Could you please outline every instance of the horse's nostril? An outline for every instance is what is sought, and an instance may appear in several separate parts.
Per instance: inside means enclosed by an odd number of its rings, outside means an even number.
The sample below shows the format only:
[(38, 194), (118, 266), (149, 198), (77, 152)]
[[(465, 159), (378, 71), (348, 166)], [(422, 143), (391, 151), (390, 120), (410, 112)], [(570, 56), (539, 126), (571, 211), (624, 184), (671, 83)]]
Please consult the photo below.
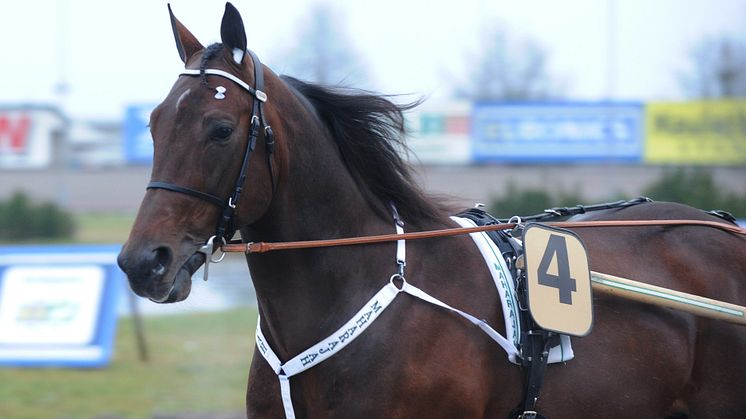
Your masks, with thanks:
[(159, 247), (154, 250), (154, 262), (153, 267), (151, 271), (154, 276), (161, 276), (165, 273), (170, 262), (171, 256), (171, 252), (169, 248), (165, 247)]

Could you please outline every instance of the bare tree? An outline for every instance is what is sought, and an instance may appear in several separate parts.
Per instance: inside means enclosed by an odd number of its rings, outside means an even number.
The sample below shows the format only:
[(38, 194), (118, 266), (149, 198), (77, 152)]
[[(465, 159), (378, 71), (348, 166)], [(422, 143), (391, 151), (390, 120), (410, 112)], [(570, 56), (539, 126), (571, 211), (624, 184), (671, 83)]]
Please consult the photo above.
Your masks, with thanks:
[(342, 84), (359, 86), (367, 81), (367, 73), (361, 59), (352, 46), (340, 15), (328, 4), (316, 3), (305, 16), (304, 21), (300, 23), (298, 35), (295, 37), (296, 43), (288, 48), (276, 59), (283, 73), (305, 80), (325, 84)]
[(746, 97), (746, 42), (723, 36), (703, 39), (690, 50), (690, 69), (680, 76), (681, 85), (688, 96), (698, 98)]
[(547, 66), (548, 58), (546, 51), (535, 41), (529, 38), (518, 38), (502, 28), (498, 27), (487, 32), (478, 52), (468, 58), (469, 62), (475, 63), (466, 80), (457, 87), (455, 92), (456, 96), (476, 100), (537, 100), (557, 96), (559, 89), (548, 74)]

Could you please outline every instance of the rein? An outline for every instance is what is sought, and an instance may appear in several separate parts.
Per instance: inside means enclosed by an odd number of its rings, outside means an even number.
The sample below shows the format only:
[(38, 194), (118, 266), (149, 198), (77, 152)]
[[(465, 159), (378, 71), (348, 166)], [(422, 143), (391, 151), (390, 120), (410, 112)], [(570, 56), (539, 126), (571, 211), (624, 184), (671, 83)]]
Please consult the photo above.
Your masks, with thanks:
[[(367, 244), (389, 242), (400, 240), (411, 240), (453, 236), (479, 232), (509, 230), (518, 227), (522, 223), (508, 223), (462, 228), (455, 228), (398, 234), (390, 234), (322, 240), (278, 242), (236, 243), (225, 244), (221, 247), (223, 252), (263, 253), (273, 251), (328, 247)], [(703, 226), (715, 228), (736, 234), (746, 235), (746, 229), (736, 226), (713, 221), (695, 220), (635, 220), (615, 221), (594, 221), (560, 222), (542, 223), (549, 226), (563, 228), (597, 228), (620, 227), (671, 226)]]

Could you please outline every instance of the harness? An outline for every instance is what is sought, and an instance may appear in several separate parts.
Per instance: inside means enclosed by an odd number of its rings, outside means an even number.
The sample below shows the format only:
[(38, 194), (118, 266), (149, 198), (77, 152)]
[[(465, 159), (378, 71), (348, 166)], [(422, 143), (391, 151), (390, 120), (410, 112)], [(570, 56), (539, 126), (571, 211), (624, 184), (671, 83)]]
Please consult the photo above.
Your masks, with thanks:
[[(522, 401), (509, 415), (509, 419), (545, 419), (545, 417), (537, 412), (536, 407), (544, 377), (549, 361), (551, 349), (561, 344), (561, 335), (545, 330), (536, 324), (529, 312), (527, 300), (528, 296), (525, 277), (526, 273), (520, 270), (516, 263), (517, 259), (523, 254), (523, 248), (505, 231), (489, 231), (485, 232), (500, 250), (502, 256), (508, 264), (512, 280), (515, 281), (515, 289), (518, 306), (517, 317), (520, 327), (519, 348), (520, 356), (517, 362), (522, 366), (524, 378)], [(458, 216), (472, 220), (474, 224), (480, 226), (501, 224), (501, 220), (496, 219), (480, 208), (472, 208), (461, 212)], [(546, 210), (544, 214), (540, 214), (532, 217), (541, 219), (572, 215), (573, 211), (568, 208)], [(622, 201), (618, 203), (602, 204), (588, 210), (606, 209), (634, 205), (645, 201)], [(514, 229), (512, 235), (520, 236), (520, 229)], [(585, 212), (586, 208), (574, 208), (579, 213)]]
[[(214, 235), (209, 239), (201, 251), (209, 258), (213, 249), (213, 241), (226, 245), (226, 238), (230, 239), (235, 232), (236, 228), (234, 224), (235, 209), (240, 197), (246, 178), (249, 166), (250, 156), (255, 147), (260, 128), (264, 130), (265, 145), (269, 172), (273, 190), (275, 189), (275, 183), (272, 156), (275, 144), (273, 132), (264, 115), (263, 104), (269, 99), (264, 91), (264, 83), (262, 65), (255, 53), (250, 50), (246, 50), (254, 65), (254, 76), (256, 87), (252, 87), (237, 77), (225, 71), (217, 69), (186, 69), (179, 75), (190, 76), (212, 75), (229, 79), (248, 92), (253, 97), (252, 114), (246, 148), (243, 158), (241, 168), (234, 184), (233, 191), (227, 199), (222, 198), (210, 193), (164, 181), (152, 181), (148, 184), (146, 189), (163, 189), (192, 196), (215, 205), (222, 210)], [(217, 100), (223, 94), (226, 89), (218, 90)], [(223, 258), (224, 254), (218, 260), (214, 260), (215, 263)]]
[[(290, 378), (307, 370), (330, 358), (362, 334), (399, 295), (404, 293), (422, 301), (445, 309), (462, 317), (477, 327), (493, 340), (510, 356), (518, 352), (513, 342), (502, 335), (484, 321), (445, 303), (406, 281), (404, 274), (406, 263), (405, 239), (399, 239), (397, 243), (396, 259), (398, 271), (390, 277), (389, 282), (385, 285), (354, 315), (342, 326), (329, 336), (283, 363), (270, 346), (261, 329), (261, 319), (257, 320), (256, 343), (260, 353), (278, 377), (284, 411), (286, 419), (296, 419), (291, 397)], [(393, 206), (396, 234), (402, 236), (404, 224)]]

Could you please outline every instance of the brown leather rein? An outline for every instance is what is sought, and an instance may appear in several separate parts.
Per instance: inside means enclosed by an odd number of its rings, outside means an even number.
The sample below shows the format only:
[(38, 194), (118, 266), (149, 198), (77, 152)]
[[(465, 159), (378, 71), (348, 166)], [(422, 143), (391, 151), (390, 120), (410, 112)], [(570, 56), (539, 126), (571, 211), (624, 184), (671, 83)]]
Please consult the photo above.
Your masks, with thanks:
[[(452, 236), (480, 232), (507, 230), (515, 228), (518, 224), (514, 223), (507, 223), (474, 227), (455, 228), (398, 234), (391, 234), (323, 240), (280, 242), (268, 242), (228, 244), (222, 246), (222, 252), (263, 253), (280, 250), (302, 249), (390, 242), (400, 240), (410, 240)], [(542, 224), (554, 227), (565, 228), (589, 228), (663, 226), (679, 226), (683, 225), (712, 227), (736, 234), (746, 235), (746, 229), (733, 225), (713, 221), (695, 220), (622, 220), (618, 221), (593, 221), (571, 222), (551, 222)]]

